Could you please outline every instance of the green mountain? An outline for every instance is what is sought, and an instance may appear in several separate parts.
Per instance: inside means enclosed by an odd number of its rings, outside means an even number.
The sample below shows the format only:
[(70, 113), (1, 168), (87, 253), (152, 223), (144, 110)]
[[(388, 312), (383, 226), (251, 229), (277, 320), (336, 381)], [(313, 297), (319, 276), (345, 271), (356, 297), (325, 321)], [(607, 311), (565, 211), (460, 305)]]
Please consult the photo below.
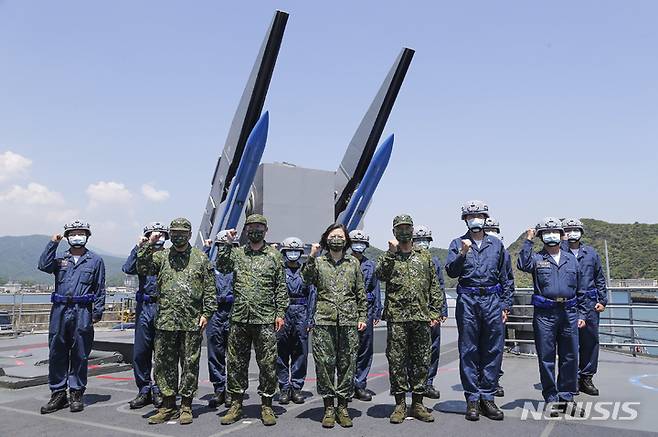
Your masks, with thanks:
[[(37, 269), (38, 260), (51, 237), (43, 235), (30, 235), (28, 236), (6, 236), (0, 237), (0, 253), (5, 254), (0, 259), (0, 283), (16, 281), (24, 283), (47, 284), (54, 284), (53, 276), (42, 272)], [(106, 286), (123, 286), (125, 275), (120, 269), (126, 259), (102, 253), (90, 246), (91, 250), (101, 255), (104, 260), (106, 268)], [(63, 253), (69, 248), (65, 241), (58, 247), (58, 254)]]
[[(581, 219), (585, 227), (583, 242), (594, 247), (600, 254), (605, 272), (605, 256), (604, 241), (607, 241), (610, 260), (610, 274), (612, 278), (624, 279), (637, 278), (658, 279), (658, 224), (645, 224), (637, 223), (629, 224), (618, 224), (592, 219)], [(515, 271), (515, 281), (517, 287), (532, 287), (532, 282), (531, 276), (516, 269), (516, 264), (521, 246), (525, 237), (525, 232), (508, 248), (512, 257)], [(537, 239), (534, 245), (535, 252), (542, 248), (542, 243)]]

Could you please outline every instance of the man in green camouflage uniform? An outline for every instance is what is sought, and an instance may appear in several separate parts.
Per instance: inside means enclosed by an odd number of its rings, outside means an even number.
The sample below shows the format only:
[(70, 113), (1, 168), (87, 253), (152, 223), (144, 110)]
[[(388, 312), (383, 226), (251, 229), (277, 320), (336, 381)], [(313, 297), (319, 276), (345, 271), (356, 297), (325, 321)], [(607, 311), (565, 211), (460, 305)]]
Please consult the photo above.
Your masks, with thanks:
[[(265, 242), (264, 238), (267, 231), (267, 219), (259, 214), (251, 214), (246, 220), (244, 229), (249, 241), (247, 245), (235, 249), (232, 244), (223, 246), (218, 252), (216, 263), (217, 270), (225, 274), (233, 272), (234, 276), (233, 290), (234, 300), (230, 320), (227, 357), (227, 389), (232, 398), (232, 404), (225, 416), (220, 421), (225, 425), (236, 422), (242, 415), (242, 402), (244, 394), (248, 387), (248, 372), (251, 348), (253, 343), (260, 372), (258, 391), (262, 401), (261, 418), (265, 426), (276, 424), (276, 417), (271, 407), (273, 397), (277, 389), (276, 363), (277, 355), (277, 341), (275, 332), (283, 328), (285, 312), (289, 303), (282, 257), (278, 251)], [(235, 230), (229, 230), (227, 236), (231, 242), (238, 236)]]
[[(170, 225), (170, 238), (174, 246), (156, 253), (154, 246), (160, 236), (156, 231), (152, 233), (148, 243), (139, 248), (137, 259), (137, 268), (140, 275), (150, 276), (157, 275), (159, 293), (158, 300), (159, 308), (155, 323), (156, 331), (154, 345), (154, 378), (163, 395), (163, 404), (156, 414), (149, 418), (149, 424), (164, 423), (179, 416), (175, 400), (177, 393), (182, 396), (180, 416), (180, 424), (188, 424), (192, 422), (192, 399), (198, 387), (199, 362), (203, 330), (216, 308), (214, 272), (208, 257), (201, 251), (191, 246), (189, 242), (191, 235), (191, 223), (185, 218), (173, 219)], [(181, 366), (181, 378), (179, 383), (178, 367), (179, 361)]]
[(395, 217), (393, 221), (393, 232), (396, 238), (389, 242), (389, 250), (378, 259), (377, 276), (386, 283), (386, 292), (383, 318), (387, 323), (388, 332), (386, 353), (389, 363), (389, 375), (391, 391), (395, 398), (396, 406), (390, 418), (390, 423), (402, 423), (406, 416), (406, 393), (412, 391), (412, 416), (422, 421), (431, 422), (435, 419), (422, 404), (430, 357), (431, 337), (431, 328), (438, 323), (441, 317), (441, 309), (445, 296), (438, 286), (438, 280), (430, 252), (426, 249), (412, 247), (413, 221), (409, 215), (404, 214)]

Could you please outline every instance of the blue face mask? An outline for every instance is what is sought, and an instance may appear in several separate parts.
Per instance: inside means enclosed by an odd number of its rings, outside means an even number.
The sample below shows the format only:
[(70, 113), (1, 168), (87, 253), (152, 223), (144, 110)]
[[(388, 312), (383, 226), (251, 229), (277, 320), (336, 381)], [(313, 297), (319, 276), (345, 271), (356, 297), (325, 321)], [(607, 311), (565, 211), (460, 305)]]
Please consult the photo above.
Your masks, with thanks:
[(289, 250), (285, 252), (285, 258), (289, 261), (294, 262), (298, 260), (301, 256), (301, 252), (299, 251), (293, 251)]
[(427, 240), (419, 240), (415, 242), (415, 244), (418, 248), (425, 249), (429, 249), (430, 245), (430, 242)]
[(551, 233), (544, 232), (542, 235), (542, 241), (547, 245), (551, 247), (555, 246), (559, 244), (561, 240), (561, 237), (559, 232), (549, 232)]
[(354, 252), (358, 253), (362, 253), (366, 250), (366, 246), (367, 247), (365, 243), (357, 242), (356, 242), (351, 245), (351, 250)]
[(467, 225), (468, 229), (472, 231), (477, 232), (481, 231), (483, 228), (485, 223), (485, 219), (481, 218), (472, 218), (467, 220)]
[(76, 248), (80, 248), (85, 246), (87, 242), (87, 236), (83, 235), (74, 235), (76, 236), (71, 236), (67, 237), (67, 240), (70, 246)]
[(165, 237), (160, 237), (160, 239), (155, 243), (153, 244), (154, 248), (159, 249), (163, 247), (165, 243), (166, 239)]

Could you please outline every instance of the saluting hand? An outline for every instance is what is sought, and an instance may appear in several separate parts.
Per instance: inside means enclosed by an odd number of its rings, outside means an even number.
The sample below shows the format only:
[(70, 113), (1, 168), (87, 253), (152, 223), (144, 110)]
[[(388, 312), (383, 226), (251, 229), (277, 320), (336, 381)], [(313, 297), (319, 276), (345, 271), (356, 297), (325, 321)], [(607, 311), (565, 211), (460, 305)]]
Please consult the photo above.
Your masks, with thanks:
[(398, 251), (398, 247), (399, 243), (398, 243), (397, 239), (393, 239), (388, 241), (388, 251), (393, 254), (397, 253)]
[(472, 241), (469, 239), (465, 239), (461, 240), (461, 252), (460, 250), (461, 255), (466, 255), (470, 249), (472, 245)]
[(138, 247), (142, 247), (145, 243), (149, 241), (148, 237), (142, 236), (138, 239), (138, 244), (137, 242)]
[(151, 244), (155, 244), (159, 239), (161, 234), (159, 233), (161, 232), (152, 232), (149, 237), (149, 243)]
[(61, 234), (54, 234), (51, 239), (51, 241), (59, 243), (63, 238), (63, 235)]
[(278, 316), (275, 320), (275, 331), (279, 331), (284, 327), (285, 323), (284, 319), (279, 317)]
[(532, 240), (535, 238), (536, 234), (536, 229), (532, 228), (531, 228), (527, 230), (527, 234), (526, 237), (528, 240)]
[(321, 251), (321, 247), (319, 243), (313, 243), (311, 247), (310, 256), (315, 258), (316, 257), (318, 256)]
[(226, 231), (227, 239), (228, 241), (232, 243), (236, 238), (237, 236), (237, 231), (234, 229), (230, 229)]

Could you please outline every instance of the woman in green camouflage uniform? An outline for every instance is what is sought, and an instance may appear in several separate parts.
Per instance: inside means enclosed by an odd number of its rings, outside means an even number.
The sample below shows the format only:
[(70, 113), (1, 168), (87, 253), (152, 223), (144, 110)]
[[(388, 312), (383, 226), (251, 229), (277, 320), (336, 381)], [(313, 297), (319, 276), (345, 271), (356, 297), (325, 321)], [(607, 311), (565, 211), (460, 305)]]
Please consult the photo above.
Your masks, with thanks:
[[(351, 244), (345, 225), (333, 224), (323, 233), (320, 243), (313, 245), (310, 256), (303, 268), (304, 281), (317, 288), (316, 300), (309, 305), (309, 325), (313, 330), (312, 345), (316, 371), (318, 393), (323, 397), (325, 410), (322, 422), (322, 427), (329, 428), (334, 426), (336, 419), (343, 428), (353, 426), (347, 408), (348, 400), (352, 397), (354, 389), (354, 377), (358, 344), (358, 332), (366, 328), (366, 299), (363, 279), (359, 262), (355, 257), (344, 253)], [(335, 410), (334, 397), (338, 397), (338, 406)], [(327, 252), (323, 255), (319, 256), (322, 249)]]

